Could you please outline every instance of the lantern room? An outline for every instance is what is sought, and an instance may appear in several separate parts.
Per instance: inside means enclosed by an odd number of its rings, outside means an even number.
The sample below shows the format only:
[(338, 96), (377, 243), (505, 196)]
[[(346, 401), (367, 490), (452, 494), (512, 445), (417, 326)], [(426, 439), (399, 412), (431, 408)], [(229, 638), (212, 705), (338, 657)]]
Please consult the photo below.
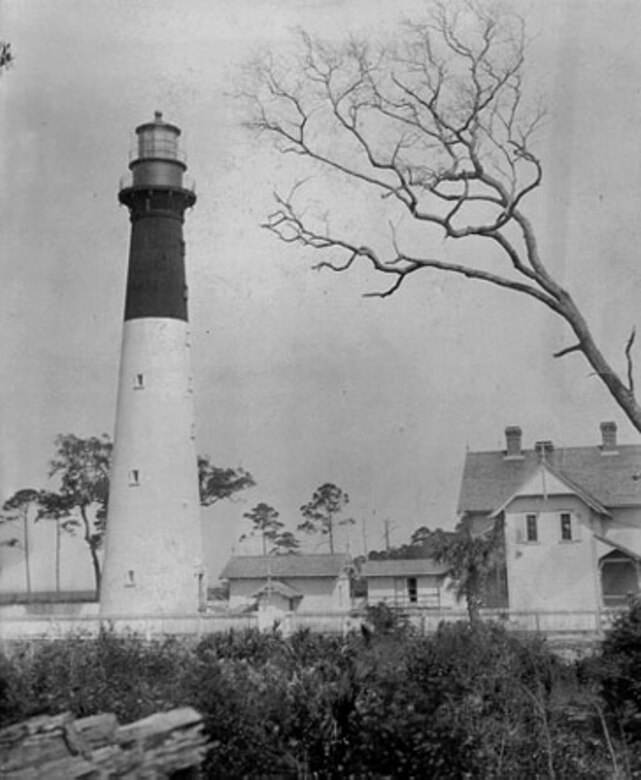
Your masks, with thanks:
[(161, 112), (157, 111), (153, 122), (143, 124), (136, 128), (137, 146), (134, 159), (130, 163), (129, 167), (133, 175), (132, 187), (174, 187), (183, 188), (183, 174), (186, 169), (183, 154), (178, 141), (181, 132), (179, 128), (163, 121)]

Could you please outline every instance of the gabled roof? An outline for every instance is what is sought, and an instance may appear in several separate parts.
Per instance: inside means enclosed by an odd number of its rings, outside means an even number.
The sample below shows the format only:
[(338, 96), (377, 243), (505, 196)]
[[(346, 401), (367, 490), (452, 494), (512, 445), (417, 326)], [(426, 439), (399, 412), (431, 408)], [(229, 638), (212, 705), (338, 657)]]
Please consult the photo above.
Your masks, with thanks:
[[(611, 516), (610, 512), (597, 501), (586, 491), (566, 477), (552, 469), (545, 463), (541, 463), (538, 469), (512, 494), (497, 508), (491, 513), (490, 518), (496, 518), (516, 498), (520, 496), (545, 495), (559, 495), (561, 490), (564, 494), (567, 491), (575, 494), (588, 506), (598, 513), (607, 516)], [(555, 480), (546, 486), (546, 474)], [(540, 477), (540, 482), (536, 477)]]
[(594, 534), (594, 537), (598, 540), (613, 548), (611, 552), (604, 556), (601, 556), (601, 560), (616, 551), (623, 553), (626, 556), (638, 561), (641, 561), (641, 555), (628, 547), (610, 538), (598, 534)]
[(429, 558), (423, 559), (401, 559), (369, 560), (364, 563), (362, 569), (362, 575), (368, 578), (399, 576), (397, 577), (435, 575), (437, 576), (444, 575), (448, 572), (449, 568), (446, 564), (437, 562)]
[(275, 592), (284, 597), (289, 599), (298, 598), (302, 598), (303, 594), (299, 591), (291, 586), (278, 580), (271, 580), (266, 582), (256, 591), (251, 596), (255, 598), (270, 592)]
[(260, 579), (269, 577), (278, 578), (294, 578), (327, 577), (336, 578), (342, 573), (352, 560), (348, 554), (319, 555), (290, 554), (273, 556), (237, 556), (230, 559), (220, 575), (222, 579)]
[[(546, 462), (556, 475), (588, 494), (602, 506), (608, 509), (624, 506), (641, 506), (641, 480), (632, 479), (641, 467), (641, 445), (618, 445), (616, 453), (603, 453), (599, 447), (579, 447), (559, 448), (546, 455)], [(490, 513), (499, 508), (540, 468), (539, 455), (533, 450), (524, 450), (522, 458), (506, 458), (503, 451), (467, 453), (458, 507), (459, 512)]]

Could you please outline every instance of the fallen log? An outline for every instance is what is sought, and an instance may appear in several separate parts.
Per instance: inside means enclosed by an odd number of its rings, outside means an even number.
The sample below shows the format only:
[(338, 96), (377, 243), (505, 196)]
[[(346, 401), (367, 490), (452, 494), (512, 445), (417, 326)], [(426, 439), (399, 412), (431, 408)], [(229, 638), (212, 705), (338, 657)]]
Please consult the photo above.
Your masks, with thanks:
[(207, 742), (202, 732), (202, 717), (190, 706), (165, 712), (157, 713), (136, 722), (120, 726), (113, 714), (102, 714), (76, 720), (68, 713), (51, 716), (39, 716), (0, 730), (0, 776), (8, 780), (34, 780), (41, 777), (50, 780), (73, 780), (77, 778), (96, 780), (115, 776), (154, 780), (175, 776), (196, 778), (207, 749)]

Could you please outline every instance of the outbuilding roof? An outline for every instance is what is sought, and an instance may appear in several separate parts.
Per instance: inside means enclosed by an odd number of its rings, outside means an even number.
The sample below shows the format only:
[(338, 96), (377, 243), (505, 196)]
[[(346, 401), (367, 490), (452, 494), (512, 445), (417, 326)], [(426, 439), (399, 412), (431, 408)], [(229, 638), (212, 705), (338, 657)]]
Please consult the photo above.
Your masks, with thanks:
[[(556, 474), (585, 491), (604, 507), (641, 506), (641, 480), (635, 477), (641, 468), (641, 445), (619, 445), (615, 452), (603, 452), (600, 447), (576, 447), (558, 448), (546, 454), (546, 462)], [(506, 502), (540, 467), (539, 454), (534, 450), (524, 450), (521, 457), (506, 457), (504, 451), (481, 452), (469, 452), (466, 457), (458, 508), (459, 512), (493, 512)]]
[(270, 556), (235, 556), (230, 559), (220, 575), (222, 579), (260, 579), (268, 577), (283, 578), (338, 577), (345, 569), (352, 559), (346, 554), (319, 554), (315, 555), (295, 554)]
[(270, 592), (274, 592), (286, 598), (292, 599), (295, 598), (302, 598), (303, 594), (299, 591), (291, 586), (278, 580), (270, 580), (262, 584), (260, 588), (252, 594), (252, 597), (256, 598), (264, 594), (269, 594)]
[(362, 569), (362, 575), (367, 578), (386, 577), (429, 576), (427, 575), (440, 576), (445, 575), (449, 569), (448, 565), (443, 563), (437, 562), (434, 559), (428, 558), (422, 559), (399, 559), (369, 560), (364, 563)]

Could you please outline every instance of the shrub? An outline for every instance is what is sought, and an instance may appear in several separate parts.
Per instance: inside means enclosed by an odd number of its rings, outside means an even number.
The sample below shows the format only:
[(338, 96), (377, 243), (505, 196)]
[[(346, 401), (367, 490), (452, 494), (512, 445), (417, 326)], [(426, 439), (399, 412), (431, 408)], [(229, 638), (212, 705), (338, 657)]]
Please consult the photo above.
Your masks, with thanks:
[(397, 609), (393, 609), (387, 604), (382, 601), (377, 604), (367, 606), (365, 616), (366, 623), (374, 633), (401, 636), (411, 633), (412, 628), (407, 617)]
[(154, 712), (172, 707), (180, 698), (180, 679), (186, 653), (177, 641), (170, 639), (158, 642), (146, 642), (132, 634), (120, 635), (110, 631), (101, 631), (96, 639), (78, 633), (63, 639), (21, 646), (12, 655), (10, 660), (4, 658), (3, 681), (13, 689), (19, 689), (24, 693), (19, 708), (9, 715), (11, 722), (37, 714), (70, 711), (78, 718), (101, 712), (114, 712), (122, 723), (132, 721)]
[[(376, 629), (341, 638), (301, 631), (285, 639), (277, 632), (243, 631), (209, 635), (196, 643), (177, 640), (148, 642), (136, 636), (103, 632), (96, 638), (77, 636), (33, 646), (24, 645), (8, 658), (0, 658), (0, 718), (4, 724), (36, 714), (71, 710), (77, 717), (111, 710), (125, 723), (156, 711), (188, 704), (202, 712), (211, 748), (205, 768), (207, 778), (278, 776), (355, 777), (603, 777), (611, 776), (619, 746), (613, 738), (609, 747), (591, 699), (590, 680), (580, 686), (572, 666), (555, 658), (541, 641), (516, 637), (497, 626), (442, 625), (434, 636), (420, 638), (379, 609), (372, 624)], [(604, 643), (604, 657), (626, 659), (638, 651), (631, 624), (622, 625)], [(633, 665), (616, 667), (624, 680), (635, 678)], [(611, 677), (610, 694), (622, 690)], [(579, 717), (571, 716), (567, 703), (572, 701)]]
[(600, 653), (588, 667), (590, 674), (598, 683), (609, 714), (613, 718), (616, 733), (619, 726), (633, 743), (641, 742), (641, 602), (634, 602), (628, 612), (617, 619), (603, 640)]

